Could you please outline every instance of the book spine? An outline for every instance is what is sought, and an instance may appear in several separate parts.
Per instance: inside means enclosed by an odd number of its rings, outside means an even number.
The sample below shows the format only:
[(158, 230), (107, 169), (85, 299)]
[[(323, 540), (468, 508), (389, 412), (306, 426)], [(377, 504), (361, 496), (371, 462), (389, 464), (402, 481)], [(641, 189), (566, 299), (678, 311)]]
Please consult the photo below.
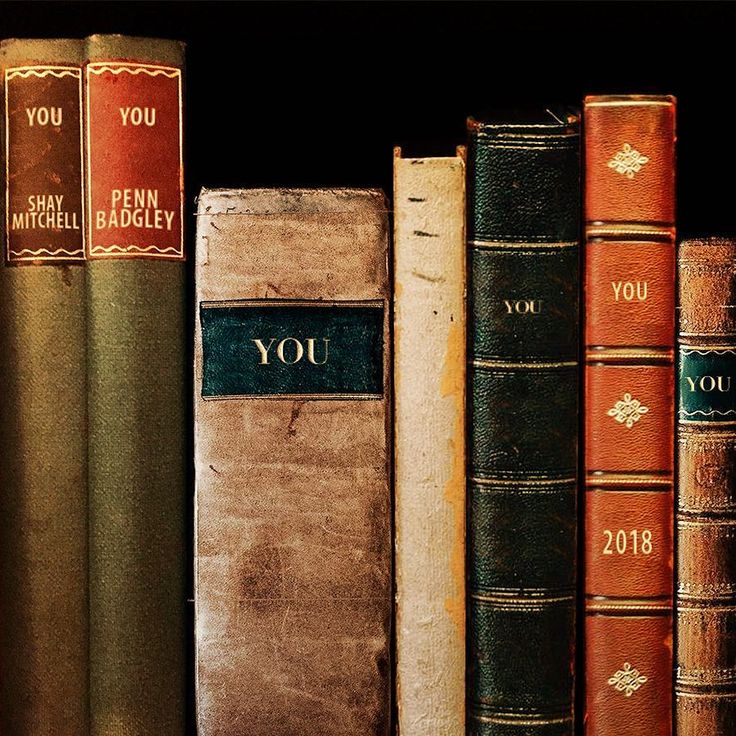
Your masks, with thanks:
[(185, 285), (182, 215), (182, 45), (176, 42), (115, 36), (92, 36), (86, 41), (85, 94), (89, 446), (88, 454), (90, 548), (89, 552), (91, 731), (93, 736), (125, 735), (133, 733), (181, 736), (185, 727), (185, 520), (186, 516)]
[(674, 395), (674, 174), (675, 98), (655, 96), (586, 97), (584, 114), (586, 171), (585, 194), (586, 245), (585, 288), (585, 523), (585, 723), (588, 736), (624, 731), (630, 736), (664, 736), (671, 733), (672, 648)]
[(574, 644), (576, 592), (576, 525), (578, 397), (578, 289), (580, 164), (578, 116), (572, 115), (561, 121), (551, 115), (531, 124), (497, 124), (469, 121), (470, 143), (469, 241), (470, 261), (470, 345), (469, 578), (469, 733), (479, 736), (521, 735), (558, 736), (573, 734)]
[(736, 714), (736, 561), (736, 358), (736, 240), (715, 239), (681, 242), (678, 257), (679, 289), (679, 359), (676, 651), (676, 729), (678, 736), (725, 736), (733, 734)]
[(395, 496), (398, 729), (403, 736), (465, 736), (465, 380), (466, 376), (465, 303), (466, 244), (465, 239), (465, 163), (462, 150), (457, 157), (405, 159), (397, 148), (394, 160), (394, 252)]
[(349, 190), (206, 190), (199, 196), (197, 226), (195, 369), (195, 624), (198, 734), (208, 736), (274, 736), (318, 733), (322, 736), (385, 736), (389, 732), (391, 584), (390, 374), (387, 206), (381, 191)]
[(11, 40), (0, 43), (3, 95), (2, 153), (4, 186), (0, 270), (0, 482), (3, 497), (0, 524), (0, 730), (3, 736), (52, 736), (88, 733), (86, 399), (84, 276), (84, 240), (82, 194), (81, 108), (83, 43), (71, 40)]

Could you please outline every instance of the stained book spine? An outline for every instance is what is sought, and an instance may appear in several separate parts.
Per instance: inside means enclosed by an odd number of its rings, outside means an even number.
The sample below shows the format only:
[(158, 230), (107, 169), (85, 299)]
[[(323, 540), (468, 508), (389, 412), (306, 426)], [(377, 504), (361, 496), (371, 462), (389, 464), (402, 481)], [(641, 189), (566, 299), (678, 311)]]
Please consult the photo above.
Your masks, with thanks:
[(671, 732), (672, 647), (674, 399), (674, 173), (675, 99), (661, 96), (597, 96), (585, 100), (585, 209), (586, 231), (585, 306), (585, 568), (585, 723), (588, 736), (625, 732), (633, 736), (668, 736)]
[(576, 591), (576, 529), (578, 390), (578, 290), (580, 163), (578, 117), (545, 115), (527, 124), (469, 122), (470, 141), (469, 242), (470, 270), (470, 335), (469, 586), (469, 733), (479, 736), (534, 734), (538, 736), (568, 736), (573, 733), (574, 645)]
[(390, 424), (390, 358), (388, 296), (388, 229), (386, 204), (381, 191), (341, 189), (337, 190), (204, 190), (199, 197), (197, 227), (195, 370), (195, 588), (197, 723), (200, 736), (205, 736), (281, 736), (299, 734), (385, 736), (389, 731), (391, 583)]
[(185, 654), (185, 521), (186, 483), (185, 356), (186, 350), (182, 210), (182, 45), (177, 42), (114, 36), (92, 36), (86, 42), (85, 99), (89, 448), (88, 452), (90, 549), (89, 554), (91, 721), (92, 736), (122, 736), (132, 733), (179, 736), (184, 732)]
[(676, 729), (678, 736), (725, 736), (733, 734), (736, 721), (736, 573), (734, 566), (736, 547), (734, 528), (736, 524), (736, 353), (736, 240), (715, 239), (681, 242), (678, 257), (679, 285), (679, 381), (678, 452), (676, 642)]
[(0, 44), (3, 90), (3, 176), (5, 181), (0, 289), (0, 486), (2, 493), (0, 535), (0, 732), (5, 736), (52, 736), (88, 733), (86, 407), (84, 245), (82, 186), (81, 114), (83, 42), (69, 40), (9, 40)]
[(462, 150), (457, 157), (404, 159), (397, 148), (394, 164), (394, 239), (395, 471), (395, 493), (398, 729), (403, 736), (465, 736), (465, 281), (466, 259), (465, 226), (465, 164)]

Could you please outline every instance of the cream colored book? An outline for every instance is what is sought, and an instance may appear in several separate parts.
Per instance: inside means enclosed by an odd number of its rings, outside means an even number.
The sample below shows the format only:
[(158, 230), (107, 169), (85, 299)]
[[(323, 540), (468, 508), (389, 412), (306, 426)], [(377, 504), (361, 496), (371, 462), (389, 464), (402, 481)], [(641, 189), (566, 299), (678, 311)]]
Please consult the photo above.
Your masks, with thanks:
[(396, 149), (394, 161), (395, 262), (394, 277), (395, 422), (397, 667), (397, 698), (400, 736), (464, 736), (465, 730), (465, 370), (466, 362), (465, 335), (466, 248), (465, 243), (465, 162), (462, 148), (455, 157), (404, 159)]

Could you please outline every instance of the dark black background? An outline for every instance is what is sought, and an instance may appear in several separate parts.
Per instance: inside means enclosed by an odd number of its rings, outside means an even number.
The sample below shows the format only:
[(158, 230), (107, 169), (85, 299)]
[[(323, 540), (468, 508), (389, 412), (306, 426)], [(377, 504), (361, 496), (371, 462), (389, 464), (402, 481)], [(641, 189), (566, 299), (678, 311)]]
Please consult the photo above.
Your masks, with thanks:
[[(187, 43), (186, 132), (187, 200), (191, 214), (199, 187), (309, 186), (314, 185), (380, 187), (391, 193), (392, 147), (401, 144), (409, 155), (449, 155), (464, 140), (466, 115), (501, 108), (548, 106), (555, 103), (579, 105), (583, 95), (593, 93), (670, 93), (678, 97), (678, 229), (681, 236), (712, 234), (736, 235), (736, 199), (735, 94), (736, 4), (703, 2), (116, 2), (0, 2), (0, 34), (4, 37), (74, 37), (111, 32), (181, 39)], [(190, 245), (194, 228), (193, 215), (187, 223)]]
[(392, 145), (405, 145), (409, 154), (448, 154), (464, 139), (466, 114), (489, 109), (579, 102), (585, 93), (654, 92), (675, 94), (679, 101), (679, 228), (681, 235), (734, 234), (736, 160), (733, 74), (736, 66), (736, 4), (699, 2), (486, 2), (0, 2), (1, 36), (82, 36), (99, 31), (178, 38), (187, 42), (187, 175), (189, 208), (200, 186), (380, 186), (390, 193)]

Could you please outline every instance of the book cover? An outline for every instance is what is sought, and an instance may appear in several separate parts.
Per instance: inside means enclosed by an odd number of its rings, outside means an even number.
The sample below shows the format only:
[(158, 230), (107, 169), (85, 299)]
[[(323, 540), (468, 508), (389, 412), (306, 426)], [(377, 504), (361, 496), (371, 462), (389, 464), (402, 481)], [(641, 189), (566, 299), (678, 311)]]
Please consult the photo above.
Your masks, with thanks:
[(185, 613), (187, 467), (185, 274), (183, 240), (182, 89), (183, 45), (175, 41), (114, 36), (93, 36), (87, 39), (84, 74), (86, 195), (87, 317), (89, 446), (89, 571), (91, 727), (92, 736), (127, 736), (132, 733), (179, 736), (184, 732), (186, 673)]
[(733, 373), (736, 360), (736, 241), (718, 238), (682, 241), (678, 253), (679, 297), (679, 372), (677, 529), (676, 648), (675, 714), (677, 736), (725, 736), (733, 734), (736, 721), (736, 535), (736, 378)]
[(578, 309), (580, 162), (579, 117), (575, 114), (544, 112), (511, 120), (470, 120), (468, 241), (470, 262), (469, 351), (469, 567), (469, 732), (475, 736), (504, 736), (523, 733), (538, 736), (570, 736), (574, 728), (573, 700), (575, 647), (578, 394)]
[(388, 214), (381, 191), (352, 189), (203, 190), (198, 199), (196, 260), (195, 407), (195, 553), (196, 689), (198, 732), (201, 736), (292, 736), (296, 734), (383, 736), (389, 731), (391, 665), (389, 651), (391, 613), (390, 374), (388, 250)]
[(675, 100), (670, 96), (592, 96), (585, 99), (585, 218), (586, 224), (585, 291), (584, 461), (585, 471), (585, 725), (588, 736), (624, 731), (630, 736), (667, 736), (671, 733), (672, 647), (674, 404), (674, 334)]
[(463, 148), (456, 156), (437, 158), (402, 158), (398, 148), (394, 158), (394, 276), (395, 514), (397, 681), (398, 729), (403, 736), (465, 736), (465, 468), (466, 317), (465, 164)]
[(82, 121), (82, 83), (83, 41), (12, 39), (0, 43), (3, 94), (2, 175), (4, 180), (0, 274), (0, 487), (1, 497), (0, 531), (0, 732), (5, 736), (87, 735), (88, 723), (88, 690), (86, 397)]

